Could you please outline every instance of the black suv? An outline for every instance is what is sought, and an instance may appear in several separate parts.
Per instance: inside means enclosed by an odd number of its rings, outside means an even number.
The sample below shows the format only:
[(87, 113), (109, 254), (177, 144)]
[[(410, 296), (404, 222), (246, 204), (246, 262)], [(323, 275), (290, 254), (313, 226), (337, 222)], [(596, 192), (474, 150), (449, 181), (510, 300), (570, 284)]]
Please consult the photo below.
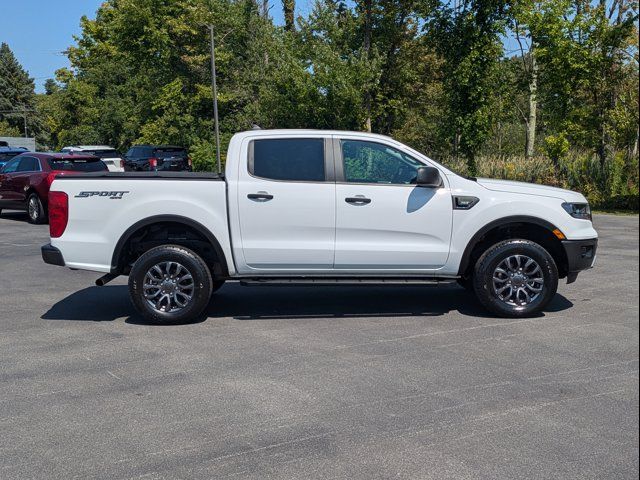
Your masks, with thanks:
[(185, 148), (176, 146), (135, 145), (130, 148), (125, 155), (125, 171), (192, 171), (191, 161)]

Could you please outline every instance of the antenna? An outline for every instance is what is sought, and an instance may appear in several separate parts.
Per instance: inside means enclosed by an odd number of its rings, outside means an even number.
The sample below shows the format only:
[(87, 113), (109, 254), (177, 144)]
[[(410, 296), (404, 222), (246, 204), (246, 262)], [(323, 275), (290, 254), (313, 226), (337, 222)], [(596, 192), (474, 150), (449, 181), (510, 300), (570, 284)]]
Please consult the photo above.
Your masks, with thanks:
[(218, 174), (222, 175), (221, 166), (220, 141), (219, 126), (218, 111), (217, 88), (216, 73), (215, 52), (214, 27), (212, 23), (209, 26), (210, 33), (211, 55), (211, 64), (212, 86), (213, 97), (214, 117), (215, 136), (216, 146), (216, 153)]

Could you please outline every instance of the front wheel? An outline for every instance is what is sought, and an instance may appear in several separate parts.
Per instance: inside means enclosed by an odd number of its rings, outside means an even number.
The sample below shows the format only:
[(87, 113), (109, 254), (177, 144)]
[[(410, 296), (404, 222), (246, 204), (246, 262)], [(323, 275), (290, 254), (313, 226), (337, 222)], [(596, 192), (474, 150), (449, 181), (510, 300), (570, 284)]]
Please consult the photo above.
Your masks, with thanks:
[(167, 245), (153, 248), (142, 255), (133, 265), (129, 278), (129, 290), (131, 299), (137, 311), (150, 322), (161, 324), (174, 324), (185, 323), (197, 320), (202, 314), (207, 306), (212, 292), (212, 278), (206, 263), (194, 252), (184, 247), (176, 245)]
[(473, 280), (474, 290), (479, 300), (488, 310), (501, 316), (515, 318), (532, 316), (544, 309), (553, 298), (557, 291), (559, 278), (557, 266), (552, 256), (540, 245), (532, 241), (520, 239), (512, 239), (495, 244), (483, 254), (475, 265)]

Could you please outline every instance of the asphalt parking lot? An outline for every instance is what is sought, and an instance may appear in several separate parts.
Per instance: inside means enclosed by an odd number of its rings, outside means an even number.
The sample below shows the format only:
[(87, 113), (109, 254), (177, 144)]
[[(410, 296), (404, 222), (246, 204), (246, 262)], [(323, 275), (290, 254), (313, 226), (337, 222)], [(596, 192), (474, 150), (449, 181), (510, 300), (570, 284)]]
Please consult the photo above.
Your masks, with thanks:
[(582, 275), (574, 285), (563, 285), (551, 308), (539, 318), (515, 320), (491, 318), (461, 288), (397, 287), (242, 287), (229, 283), (214, 296), (207, 321), (185, 326), (150, 326), (132, 313), (124, 278), (102, 288), (92, 286), (98, 274), (72, 271), (42, 264), (39, 247), (48, 240), (48, 226), (30, 226), (23, 215), (6, 213), (0, 219), (0, 479), (140, 478), (435, 479), (448, 478), (561, 479), (638, 478), (638, 217), (597, 216), (595, 221), (601, 237), (597, 268)]

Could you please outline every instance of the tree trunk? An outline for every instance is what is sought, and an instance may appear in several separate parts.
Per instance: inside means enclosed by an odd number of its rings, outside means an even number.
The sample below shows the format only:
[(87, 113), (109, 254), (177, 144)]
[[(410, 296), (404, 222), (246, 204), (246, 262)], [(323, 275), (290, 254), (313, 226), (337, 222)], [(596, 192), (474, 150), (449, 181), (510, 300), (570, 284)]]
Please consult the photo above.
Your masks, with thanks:
[(283, 9), (285, 24), (285, 31), (295, 31), (295, 0), (283, 0)]
[(525, 157), (528, 159), (532, 158), (535, 152), (536, 129), (537, 117), (537, 95), (538, 73), (538, 66), (534, 51), (533, 46), (530, 50), (531, 70), (529, 80), (529, 108), (527, 126), (526, 138)]
[[(364, 21), (364, 34), (363, 47), (365, 55), (369, 59), (371, 44), (371, 33), (372, 11), (372, 0), (365, 0), (364, 3), (365, 16)], [(365, 95), (364, 105), (366, 114), (365, 125), (367, 132), (372, 132), (372, 126), (371, 114), (372, 106), (372, 94), (368, 86)]]

